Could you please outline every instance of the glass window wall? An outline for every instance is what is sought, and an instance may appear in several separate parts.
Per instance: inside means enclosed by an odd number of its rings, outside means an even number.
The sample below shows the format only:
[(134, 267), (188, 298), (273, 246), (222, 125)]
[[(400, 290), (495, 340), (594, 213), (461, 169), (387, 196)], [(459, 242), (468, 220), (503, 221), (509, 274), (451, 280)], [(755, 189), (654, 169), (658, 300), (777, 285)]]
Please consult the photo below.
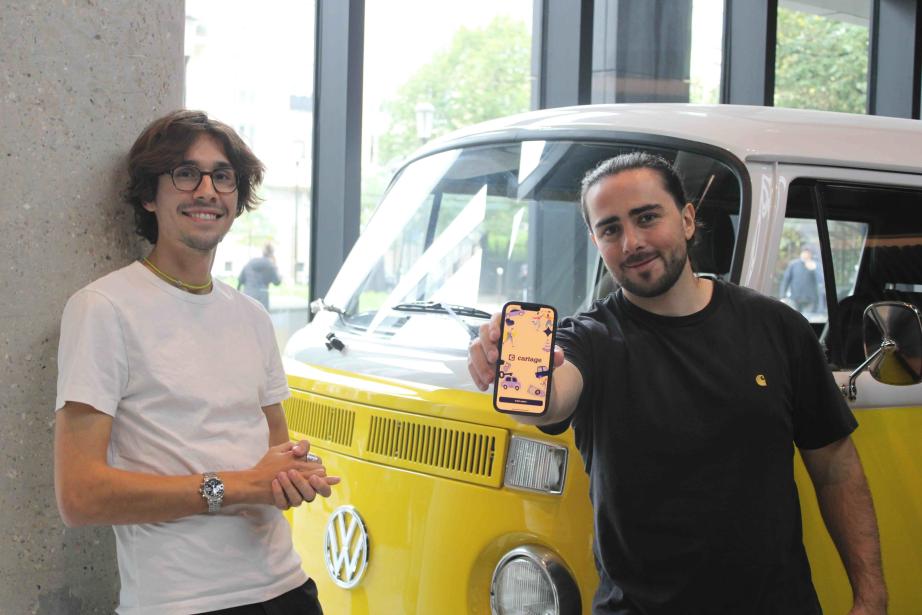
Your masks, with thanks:
[(869, 0), (778, 0), (774, 106), (784, 107), (865, 113), (867, 108), (869, 22), (871, 5)]
[(719, 104), (723, 51), (722, 47), (723, 41), (724, 0), (695, 0), (692, 9), (692, 25), (689, 79), (689, 103)]
[(185, 107), (201, 110), (235, 128), (268, 169), (258, 195), (263, 201), (256, 210), (240, 216), (218, 248), (212, 275), (256, 297), (269, 308), (280, 346), (308, 320), (307, 252), (310, 202), (314, 72), (315, 1), (311, 0), (276, 0), (271, 3), (227, 2), (214, 0), (187, 0), (185, 44), (186, 73)]
[(531, 64), (533, 0), (468, 0), (464, 2), (432, 2), (428, 0), (366, 0), (363, 106), (362, 207), (362, 228), (380, 200), (392, 175), (420, 145), (450, 131), (482, 121), (529, 110), (531, 101)]

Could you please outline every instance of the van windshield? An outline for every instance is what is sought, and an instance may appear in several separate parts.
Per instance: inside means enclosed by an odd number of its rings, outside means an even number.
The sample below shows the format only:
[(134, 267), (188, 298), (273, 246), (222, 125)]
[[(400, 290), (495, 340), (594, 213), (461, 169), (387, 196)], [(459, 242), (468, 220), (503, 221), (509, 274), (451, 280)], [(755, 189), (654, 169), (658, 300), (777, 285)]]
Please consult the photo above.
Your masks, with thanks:
[[(344, 264), (325, 301), (343, 309), (343, 323), (350, 328), (385, 335), (393, 334), (411, 319), (433, 314), (445, 319), (445, 309), (476, 326), (478, 318), (498, 311), (507, 300), (519, 300), (554, 305), (562, 318), (587, 307), (594, 296), (601, 269), (598, 254), (590, 240), (580, 207), (580, 183), (584, 174), (602, 160), (640, 148), (623, 144), (562, 141), (526, 141), (447, 150), (412, 162), (396, 178)], [(715, 198), (729, 186), (732, 213), (739, 213), (739, 183), (726, 166), (713, 159), (694, 154), (646, 147), (672, 161), (684, 160), (689, 195), (699, 196), (709, 189)], [(426, 310), (407, 310), (408, 303), (429, 306)]]

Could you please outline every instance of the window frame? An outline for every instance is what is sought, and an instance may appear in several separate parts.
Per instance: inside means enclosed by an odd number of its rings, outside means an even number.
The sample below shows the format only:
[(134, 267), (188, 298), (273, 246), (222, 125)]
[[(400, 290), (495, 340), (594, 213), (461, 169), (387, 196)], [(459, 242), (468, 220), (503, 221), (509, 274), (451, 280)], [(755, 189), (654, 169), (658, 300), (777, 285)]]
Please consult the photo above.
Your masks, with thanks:
[[(778, 163), (775, 168), (775, 201), (778, 205), (772, 217), (768, 248), (761, 257), (772, 264), (777, 260), (781, 236), (787, 212), (790, 186), (798, 179), (819, 183), (845, 184), (881, 188), (914, 189), (922, 192), (922, 174), (880, 170), (874, 170), (816, 165)], [(866, 371), (860, 375), (857, 382), (861, 396), (851, 405), (856, 408), (901, 405), (917, 404), (920, 385), (897, 387), (882, 384), (874, 380)], [(821, 239), (821, 255), (827, 279), (834, 270), (826, 265), (832, 261), (828, 235), (825, 240)], [(770, 276), (765, 275), (753, 288), (774, 297)], [(843, 367), (834, 370), (833, 374), (838, 384), (846, 384), (852, 369)], [(830, 297), (827, 291), (827, 308), (830, 300), (837, 301), (834, 296)]]

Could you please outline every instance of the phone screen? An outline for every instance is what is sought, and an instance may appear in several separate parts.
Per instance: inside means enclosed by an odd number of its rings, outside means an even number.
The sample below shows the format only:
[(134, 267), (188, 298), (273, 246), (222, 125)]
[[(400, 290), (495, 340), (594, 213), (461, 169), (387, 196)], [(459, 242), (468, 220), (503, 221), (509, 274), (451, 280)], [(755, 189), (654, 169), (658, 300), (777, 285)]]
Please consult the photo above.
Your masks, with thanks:
[(555, 308), (547, 305), (518, 302), (510, 302), (503, 307), (498, 362), (494, 390), (494, 407), (501, 412), (528, 414), (543, 414), (547, 408), (547, 396), (550, 387), (556, 329), (557, 314)]

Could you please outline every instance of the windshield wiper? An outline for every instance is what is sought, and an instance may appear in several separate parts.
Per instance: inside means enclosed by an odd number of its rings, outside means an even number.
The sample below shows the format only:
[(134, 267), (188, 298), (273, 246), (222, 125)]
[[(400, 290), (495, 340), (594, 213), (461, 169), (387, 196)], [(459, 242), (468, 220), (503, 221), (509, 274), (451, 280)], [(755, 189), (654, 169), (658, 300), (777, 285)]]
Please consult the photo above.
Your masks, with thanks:
[(479, 336), (479, 329), (469, 324), (462, 319), (461, 316), (473, 317), (483, 319), (490, 319), (491, 315), (485, 311), (470, 307), (429, 301), (416, 301), (418, 302), (404, 303), (393, 306), (391, 309), (397, 311), (424, 313), (446, 314), (453, 318), (459, 324), (464, 327), (472, 339), (474, 339)]
[(396, 311), (400, 311), (430, 313), (439, 313), (485, 319), (490, 319), (491, 315), (485, 311), (475, 308), (465, 306), (429, 301), (416, 301), (418, 302), (404, 303), (396, 305), (390, 308)]

